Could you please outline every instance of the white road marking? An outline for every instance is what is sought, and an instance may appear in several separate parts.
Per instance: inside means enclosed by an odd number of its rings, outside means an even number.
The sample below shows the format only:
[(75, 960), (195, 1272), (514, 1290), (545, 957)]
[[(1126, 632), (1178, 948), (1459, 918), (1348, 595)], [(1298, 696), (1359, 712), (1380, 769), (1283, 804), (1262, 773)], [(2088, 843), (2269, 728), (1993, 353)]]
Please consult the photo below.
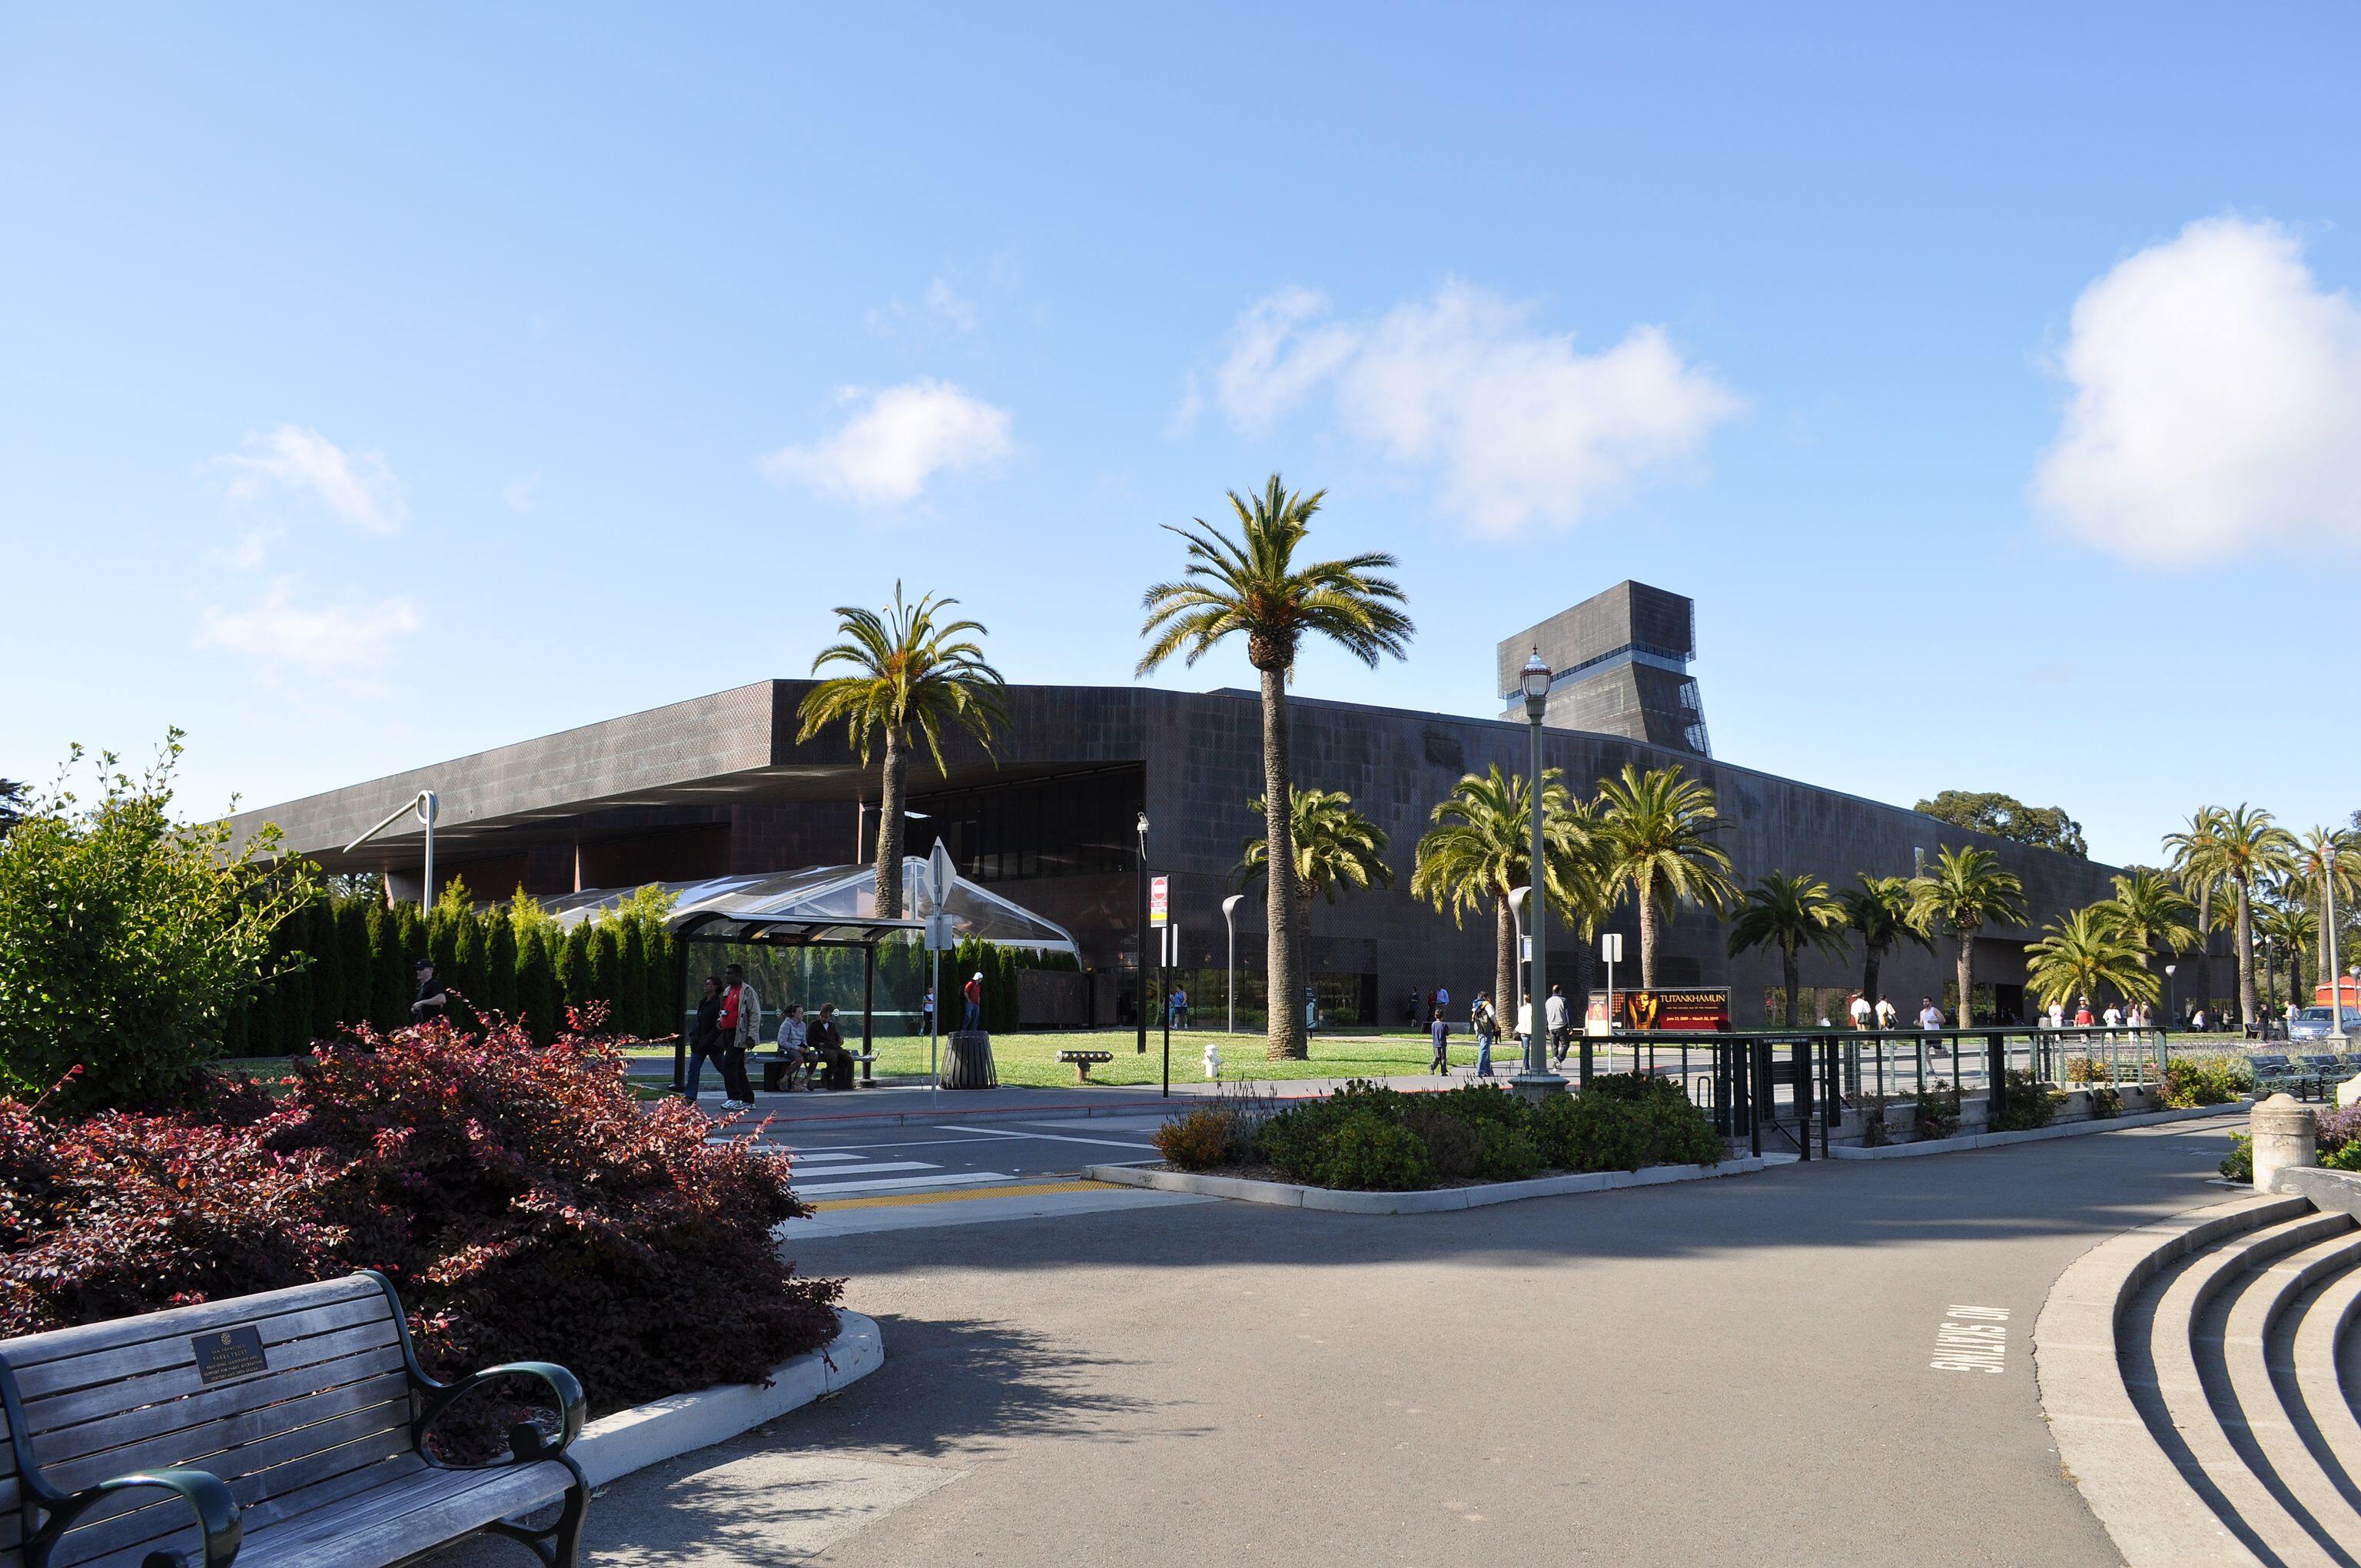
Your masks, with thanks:
[(983, 1135), (995, 1137), (1052, 1141), (1160, 1152), (1151, 1144), (1100, 1138), (1088, 1138), (1042, 1133), (1008, 1130), (947, 1126), (942, 1130)]
[(822, 1183), (794, 1183), (797, 1195), (808, 1201), (887, 1190), (901, 1190), (968, 1182), (981, 1183), (1007, 1182), (1017, 1179), (1007, 1173), (990, 1171), (949, 1172), (936, 1176), (899, 1178), (876, 1180), (851, 1180)]
[(906, 1160), (902, 1161), (883, 1161), (833, 1166), (812, 1173), (816, 1178), (826, 1179), (840, 1176), (869, 1176), (898, 1171), (939, 1170), (941, 1167), (931, 1162)]
[(2009, 1309), (1952, 1304), (1938, 1327), (1930, 1369), (1936, 1370), (2000, 1374), (2004, 1368)]

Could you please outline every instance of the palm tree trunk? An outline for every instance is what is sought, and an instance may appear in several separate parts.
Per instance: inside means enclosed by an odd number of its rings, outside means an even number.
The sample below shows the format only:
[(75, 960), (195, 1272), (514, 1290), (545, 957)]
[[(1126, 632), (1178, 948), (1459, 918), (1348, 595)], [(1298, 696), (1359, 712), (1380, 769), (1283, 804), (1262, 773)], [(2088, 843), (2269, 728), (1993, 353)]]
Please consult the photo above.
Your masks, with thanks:
[(1267, 987), (1268, 993), (1268, 1056), (1271, 1059), (1305, 1059), (1308, 1056), (1304, 1020), (1304, 956), (1297, 948), (1293, 927), (1298, 888), (1292, 842), (1289, 720), (1285, 701), (1285, 669), (1281, 667), (1259, 671), (1264, 738), (1267, 869)]
[(2258, 1017), (2257, 986), (2254, 966), (2253, 924), (2249, 883), (2242, 877), (2235, 883), (2236, 894), (2235, 938), (2239, 986), (2239, 1001), (2242, 1026), (2252, 1025)]
[(875, 856), (875, 894), (878, 917), (890, 920), (903, 917), (902, 871), (904, 834), (904, 808), (907, 759), (903, 751), (898, 734), (891, 727), (885, 730), (882, 779), (880, 813)]
[(1875, 1006), (1879, 1000), (1878, 984), (1882, 964), (1882, 949), (1864, 942), (1863, 996), (1871, 1005), (1872, 1025), (1876, 1020)]
[(1795, 953), (1792, 948), (1782, 947), (1783, 974), (1786, 995), (1786, 1026), (1791, 1029), (1802, 1026), (1799, 1015), (1799, 977)]
[(1642, 990), (1655, 989), (1656, 911), (1650, 889), (1641, 888), (1637, 898), (1641, 943)]
[(1959, 994), (1956, 1026), (1962, 1028), (1971, 1027), (1972, 1021), (1972, 946), (1974, 938), (1973, 927), (1958, 932), (1957, 981)]
[(1492, 992), (1496, 1014), (1513, 1023), (1514, 1013), (1513, 1001), (1516, 968), (1521, 956), (1517, 950), (1517, 934), (1515, 917), (1507, 898), (1503, 896), (1496, 900), (1496, 948), (1495, 978)]
[(2199, 898), (2199, 941), (2195, 948), (2197, 978), (2196, 994), (2199, 1004), (2212, 1013), (2210, 941), (2214, 928), (2212, 920), (2212, 892), (2209, 887)]
[(1586, 1032), (1588, 1014), (1588, 1000), (1593, 989), (1598, 938), (1595, 930), (1582, 932), (1576, 942), (1576, 992), (1569, 999), (1568, 1022), (1577, 1036)]

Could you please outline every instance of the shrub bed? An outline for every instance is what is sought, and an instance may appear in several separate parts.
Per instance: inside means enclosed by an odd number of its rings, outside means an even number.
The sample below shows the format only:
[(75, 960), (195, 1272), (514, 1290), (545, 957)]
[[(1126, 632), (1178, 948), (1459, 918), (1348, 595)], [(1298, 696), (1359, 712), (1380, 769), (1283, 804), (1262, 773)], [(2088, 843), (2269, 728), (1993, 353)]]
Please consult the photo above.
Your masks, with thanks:
[(2175, 1056), (2167, 1064), (2163, 1078), (2165, 1102), (2169, 1108), (2182, 1109), (2231, 1102), (2253, 1089), (2257, 1080), (2251, 1062), (2242, 1054)]
[(832, 1338), (840, 1281), (796, 1277), (769, 1234), (774, 1223), (807, 1212), (788, 1189), (787, 1162), (739, 1144), (708, 1146), (708, 1122), (683, 1102), (641, 1102), (626, 1085), (621, 1055), (579, 1017), (574, 1032), (544, 1047), (514, 1025), (478, 1037), (441, 1025), (318, 1049), (296, 1059), (282, 1098), (217, 1083), (203, 1109), (160, 1116), (110, 1112), (81, 1120), (53, 1119), (38, 1105), (0, 1101), (0, 1334), (12, 1335), (379, 1268), (400, 1288), (423, 1363), (440, 1377), (516, 1358), (554, 1360), (576, 1371), (598, 1411), (719, 1383), (761, 1381), (776, 1363)]
[(1367, 1190), (1409, 1190), (1466, 1181), (1512, 1181), (1554, 1170), (1579, 1173), (1637, 1169), (1663, 1164), (1719, 1164), (1726, 1150), (1707, 1119), (1673, 1081), (1641, 1074), (1596, 1078), (1588, 1091), (1546, 1100), (1537, 1108), (1497, 1086), (1467, 1086), (1440, 1093), (1406, 1094), (1358, 1080), (1320, 1100), (1279, 1112), (1230, 1102), (1198, 1108), (1157, 1132), (1156, 1145), (1174, 1168), (1190, 1171), (1267, 1169), (1281, 1179), (1306, 1185)]

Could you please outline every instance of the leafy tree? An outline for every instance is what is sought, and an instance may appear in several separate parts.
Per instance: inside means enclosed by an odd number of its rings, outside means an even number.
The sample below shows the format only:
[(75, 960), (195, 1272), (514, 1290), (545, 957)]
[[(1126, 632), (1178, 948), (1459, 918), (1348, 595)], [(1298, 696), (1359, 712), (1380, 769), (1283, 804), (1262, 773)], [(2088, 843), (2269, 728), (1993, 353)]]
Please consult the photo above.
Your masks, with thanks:
[(2086, 859), (2089, 853), (2081, 827), (2060, 807), (2033, 807), (2004, 793), (1944, 790), (1932, 800), (1920, 800), (1913, 809), (1952, 826), (1985, 833), (2015, 842)]
[(98, 756), (99, 797), (86, 806), (66, 784), (85, 753), (75, 746), (57, 786), (25, 802), (14, 829), (0, 843), (0, 1076), (9, 1095), (31, 1099), (79, 1067), (64, 1099), (77, 1107), (127, 1106), (169, 1101), (185, 1091), (194, 1069), (219, 1053), (225, 1024), (235, 1006), (274, 976), (272, 937), (289, 916), (316, 897), (316, 878), (307, 863), (290, 860), (271, 868), (280, 836), (269, 828), (235, 850), (225, 822), (180, 823), (171, 815), (173, 775), (182, 751), (181, 730), (171, 729), (155, 763), (137, 780), (120, 770), (113, 753)]
[[(1296, 894), (1292, 935), (1300, 951), (1308, 956), (1311, 905), (1316, 896), (1334, 904), (1338, 887), (1390, 886), (1393, 872), (1384, 858), (1389, 837), (1369, 819), (1354, 809), (1350, 796), (1343, 792), (1291, 789), (1290, 818)], [(1242, 888), (1249, 888), (1268, 871), (1268, 841), (1264, 836), (1246, 840), (1238, 871)], [(1265, 802), (1256, 797), (1247, 806), (1257, 816), (1265, 816)]]
[(2148, 949), (2106, 901), (2070, 912), (2062, 920), (2045, 925), (2043, 937), (2027, 946), (2028, 975), (2041, 1002), (2072, 1005), (2084, 997), (2096, 1002), (2112, 993), (2132, 1002), (2153, 1003), (2162, 992), (2160, 981), (2147, 967)]
[(25, 814), (28, 805), (27, 786), (21, 782), (0, 778), (0, 839), (5, 839)]
[(1858, 874), (1859, 886), (1837, 894), (1844, 909), (1846, 925), (1861, 942), (1864, 956), (1862, 994), (1874, 1006), (1882, 998), (1880, 977), (1884, 957), (1897, 943), (1907, 940), (1931, 954), (1935, 946), (1923, 920), (1916, 915), (1909, 877)]
[(837, 606), (842, 641), (824, 649), (814, 661), (813, 674), (840, 664), (854, 672), (820, 680), (801, 700), (798, 742), (840, 722), (863, 766), (874, 744), (882, 744), (880, 815), (875, 857), (876, 905), (880, 918), (900, 918), (902, 902), (903, 817), (909, 749), (914, 740), (922, 740), (939, 772), (948, 776), (939, 738), (946, 721), (966, 729), (990, 752), (994, 729), (1005, 723), (1002, 676), (984, 658), (978, 641), (987, 629), (965, 619), (938, 624), (937, 616), (960, 601), (928, 595), (906, 604), (898, 580), (894, 605), (884, 613), (857, 607)]
[(1939, 926), (1956, 940), (1959, 1026), (1967, 1027), (1972, 1025), (1972, 948), (1977, 932), (1988, 924), (2022, 923), (2026, 916), (2021, 880), (2003, 868), (1995, 852), (1973, 848), (1958, 850), (1940, 848), (1935, 867), (1913, 881), (1913, 911), (1925, 927)]
[(1773, 870), (1738, 894), (1727, 938), (1727, 951), (1732, 957), (1757, 948), (1773, 948), (1781, 954), (1787, 1027), (1800, 1027), (1799, 954), (1806, 946), (1833, 954), (1842, 951), (1847, 911), (1821, 879), (1806, 874), (1794, 876)]
[(1609, 887), (1631, 890), (1638, 905), (1642, 988), (1654, 989), (1656, 951), (1660, 927), (1680, 903), (1722, 910), (1735, 894), (1729, 856), (1713, 841), (1721, 828), (1712, 790), (1698, 781), (1683, 779), (1678, 764), (1642, 772), (1627, 762), (1618, 778), (1601, 781), (1599, 823)]
[(2242, 804), (2234, 809), (2206, 808), (2194, 818), (2191, 836), (2173, 835), (2167, 841), (2180, 860), (2182, 878), (2213, 891), (2228, 890), (2235, 903), (2235, 941), (2242, 1024), (2252, 1025), (2258, 1015), (2254, 962), (2254, 901), (2258, 886), (2268, 877), (2285, 875), (2294, 869), (2297, 846), (2293, 836), (2274, 822), (2271, 813)]
[[(1496, 763), (1483, 775), (1465, 774), (1430, 815), (1433, 824), (1416, 845), (1411, 893), (1463, 923), (1466, 911), (1489, 907), (1495, 927), (1495, 978), (1492, 993), (1503, 1019), (1510, 1022), (1519, 956), (1510, 895), (1518, 886), (1531, 886), (1531, 788), (1525, 774), (1509, 775)], [(1578, 904), (1587, 912), (1601, 903), (1593, 818), (1565, 786), (1561, 770), (1549, 770), (1543, 775), (1543, 833), (1554, 916), (1572, 917)]]
[(1375, 669), (1383, 656), (1403, 657), (1413, 629), (1399, 585), (1378, 574), (1397, 565), (1390, 554), (1372, 553), (1300, 565), (1295, 559), (1325, 492), (1289, 492), (1275, 473), (1252, 499), (1228, 492), (1238, 532), (1235, 539), (1198, 519), (1190, 529), (1166, 525), (1187, 544), (1184, 577), (1147, 588), (1142, 635), (1151, 640), (1135, 672), (1143, 677), (1177, 654), (1190, 666), (1233, 634), (1245, 637), (1248, 660), (1259, 674), (1264, 746), (1266, 841), (1269, 846), (1269, 894), (1266, 900), (1268, 988), (1288, 1004), (1268, 1007), (1268, 1056), (1277, 1060), (1308, 1056), (1301, 1003), (1307, 979), (1307, 958), (1292, 941), (1292, 913), (1299, 896), (1289, 810), (1291, 776), (1285, 686), (1305, 636), (1325, 637)]

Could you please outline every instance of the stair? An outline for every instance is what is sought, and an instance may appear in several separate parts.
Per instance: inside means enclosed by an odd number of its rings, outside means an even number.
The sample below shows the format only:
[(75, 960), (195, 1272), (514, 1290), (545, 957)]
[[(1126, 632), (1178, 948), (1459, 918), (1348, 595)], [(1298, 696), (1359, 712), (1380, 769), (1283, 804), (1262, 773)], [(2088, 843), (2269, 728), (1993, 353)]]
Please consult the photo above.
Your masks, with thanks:
[(2054, 1286), (2035, 1330), (2036, 1367), (2062, 1464), (2133, 1568), (2198, 1563), (2361, 1566), (2361, 1424), (2350, 1398), (2361, 1361), (2361, 1232), (2354, 1215), (2297, 1196), (2255, 1196), (2213, 1206), (2112, 1238), (2079, 1259)]

